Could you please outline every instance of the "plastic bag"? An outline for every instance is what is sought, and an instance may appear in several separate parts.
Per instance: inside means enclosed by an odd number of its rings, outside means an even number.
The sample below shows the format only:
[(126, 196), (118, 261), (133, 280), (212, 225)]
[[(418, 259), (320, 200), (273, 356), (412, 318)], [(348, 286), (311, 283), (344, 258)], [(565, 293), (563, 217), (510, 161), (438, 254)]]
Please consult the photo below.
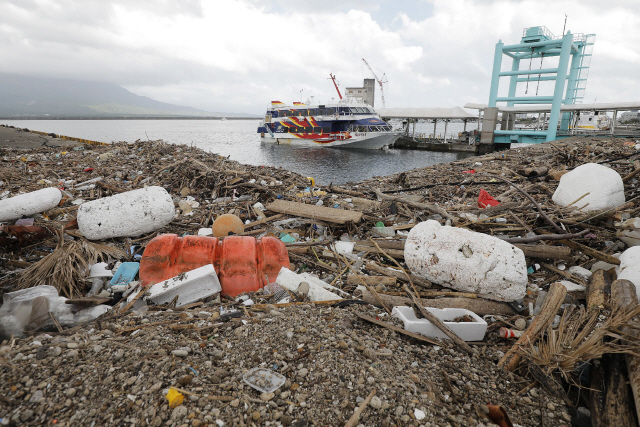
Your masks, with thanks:
[(59, 296), (56, 288), (52, 286), (41, 285), (38, 286), (4, 294), (3, 300), (3, 304), (0, 308), (0, 335), (4, 335), (8, 336), (13, 335), (18, 337), (22, 336), (25, 329), (37, 329), (52, 321), (49, 315), (49, 311), (55, 314), (58, 319), (72, 316), (70, 305), (65, 304), (66, 298)]
[(500, 204), (500, 202), (499, 202), (495, 199), (487, 192), (483, 189), (481, 189), (479, 195), (478, 200), (478, 204), (479, 208), (485, 208), (489, 206), (496, 206)]

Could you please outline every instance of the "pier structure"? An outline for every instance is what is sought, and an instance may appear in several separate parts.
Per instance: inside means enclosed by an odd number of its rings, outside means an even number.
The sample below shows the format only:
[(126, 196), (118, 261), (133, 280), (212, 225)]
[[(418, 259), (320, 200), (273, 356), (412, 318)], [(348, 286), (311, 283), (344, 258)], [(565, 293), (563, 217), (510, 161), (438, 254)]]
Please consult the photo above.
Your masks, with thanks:
[[(583, 99), (595, 35), (573, 34), (569, 32), (557, 38), (544, 27), (531, 27), (524, 29), (520, 44), (505, 45), (501, 40), (496, 44), (488, 106), (484, 110), (484, 119), (480, 145), (496, 145), (497, 149), (509, 147), (512, 142), (536, 143), (555, 140), (559, 129), (568, 131), (571, 118), (568, 112), (563, 114), (559, 127), (561, 106), (579, 103)], [(517, 105), (550, 104), (549, 117), (549, 124), (545, 130), (525, 130), (513, 128), (514, 117), (503, 117), (501, 129), (490, 128), (498, 123), (498, 105), (504, 101), (507, 107), (513, 107)], [(508, 91), (506, 96), (498, 96), (501, 77), (509, 77)], [(539, 95), (540, 82), (552, 82), (553, 89), (551, 94)], [(502, 71), (502, 60), (505, 55), (512, 58), (511, 70)], [(543, 68), (544, 59), (557, 58), (557, 66)], [(532, 68), (533, 59), (540, 63), (539, 67)], [(521, 69), (522, 60), (529, 66)], [(532, 92), (535, 84), (535, 95), (530, 95), (528, 91)], [(522, 87), (525, 82), (526, 87), (522, 95)], [(502, 107), (503, 115), (506, 110)]]
[[(403, 128), (404, 132), (404, 136), (397, 141), (396, 146), (406, 148), (422, 149), (432, 151), (454, 151), (475, 152), (475, 137), (468, 138), (464, 141), (456, 140), (447, 137), (447, 130), (449, 122), (453, 120), (458, 120), (464, 122), (463, 133), (466, 133), (467, 123), (479, 121), (477, 116), (468, 112), (461, 107), (452, 107), (450, 108), (378, 108), (376, 110), (383, 120), (397, 119), (402, 120), (407, 124)], [(433, 134), (426, 137), (421, 137), (416, 135), (416, 123), (421, 120), (433, 123)], [(438, 121), (443, 122), (445, 127), (442, 140), (437, 137), (436, 126)]]

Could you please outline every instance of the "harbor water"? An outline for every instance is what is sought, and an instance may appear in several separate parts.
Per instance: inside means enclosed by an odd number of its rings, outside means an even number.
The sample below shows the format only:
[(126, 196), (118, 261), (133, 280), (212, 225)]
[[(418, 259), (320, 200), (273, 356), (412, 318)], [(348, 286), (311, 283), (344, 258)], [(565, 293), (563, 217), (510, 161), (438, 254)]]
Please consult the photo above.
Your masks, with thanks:
[[(445, 163), (471, 156), (471, 153), (435, 152), (404, 150), (380, 150), (325, 148), (307, 148), (261, 143), (257, 130), (260, 120), (194, 120), (184, 119), (164, 120), (0, 120), (0, 124), (103, 142), (161, 140), (171, 143), (191, 145), (229, 158), (244, 164), (280, 167), (314, 178), (320, 184), (355, 182), (378, 176), (383, 176), (440, 163)], [(416, 123), (416, 133), (433, 134), (433, 123)], [(463, 123), (448, 123), (447, 136), (456, 136), (463, 128)], [(444, 132), (444, 125), (438, 122), (437, 134)], [(467, 130), (475, 129), (475, 123), (468, 123)]]

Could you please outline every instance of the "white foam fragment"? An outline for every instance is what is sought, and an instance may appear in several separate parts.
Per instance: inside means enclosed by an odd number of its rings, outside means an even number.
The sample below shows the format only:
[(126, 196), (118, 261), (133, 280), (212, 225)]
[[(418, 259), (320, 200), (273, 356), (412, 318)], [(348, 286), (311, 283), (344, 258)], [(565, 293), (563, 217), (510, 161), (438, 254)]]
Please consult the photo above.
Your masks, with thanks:
[(170, 302), (178, 295), (176, 307), (192, 303), (204, 298), (214, 295), (221, 292), (221, 286), (213, 265), (209, 264), (151, 286), (147, 293), (145, 300), (150, 301), (156, 304), (162, 304)]
[(636, 294), (640, 297), (640, 246), (633, 246), (622, 253), (619, 258), (621, 263), (616, 269), (617, 279), (624, 279), (633, 282), (636, 287)]
[[(588, 204), (583, 210), (587, 211), (612, 208), (619, 206), (625, 203), (624, 189), (622, 179), (616, 171), (601, 165), (593, 163), (588, 163), (580, 166), (572, 171), (565, 174), (561, 177), (560, 182), (552, 198), (554, 202), (560, 205), (565, 206), (575, 202), (572, 206), (580, 207), (588, 203)], [(589, 194), (576, 202), (581, 197), (589, 192)]]
[(50, 187), (9, 198), (0, 200), (0, 221), (10, 221), (18, 219), (24, 216), (29, 216), (55, 208), (59, 203), (62, 197), (60, 190), (54, 187)]
[(566, 280), (562, 280), (558, 282), (558, 283), (562, 284), (567, 290), (567, 292), (577, 292), (586, 291), (586, 287), (583, 285), (579, 284)]
[(164, 188), (155, 186), (130, 191), (85, 203), (80, 206), (77, 217), (79, 229), (85, 237), (91, 240), (103, 239), (115, 237), (133, 237), (154, 231), (166, 225), (173, 220), (175, 212), (174, 205), (171, 197)]
[[(476, 314), (469, 310), (457, 308), (447, 308), (443, 309), (424, 307), (429, 312), (439, 319), (464, 341), (479, 341), (483, 340), (488, 325), (486, 321), (481, 318)], [(444, 339), (450, 339), (445, 333), (427, 319), (418, 319), (412, 307), (402, 306), (397, 306), (392, 308), (392, 316), (402, 321), (404, 325), (404, 329), (410, 332), (416, 333), (430, 337)], [(468, 321), (456, 322), (455, 319), (464, 316), (470, 316), (474, 321)]]
[(527, 278), (527, 269), (523, 252), (518, 248), (495, 237), (460, 228), (440, 225), (437, 221), (429, 220), (415, 226), (408, 235), (404, 251), (405, 260), (413, 274), (443, 286), (449, 287), (462, 291), (476, 293), (481, 297), (499, 301), (512, 301), (523, 298), (526, 292)]
[[(327, 287), (334, 288), (320, 280), (309, 275), (300, 275), (284, 267), (282, 267), (276, 279), (276, 283), (282, 287), (292, 292), (297, 292), (299, 284), (303, 282), (309, 283), (309, 292), (308, 296), (310, 301), (319, 301), (336, 300), (343, 299), (338, 295), (324, 288)], [(317, 282), (323, 282), (321, 284)]]

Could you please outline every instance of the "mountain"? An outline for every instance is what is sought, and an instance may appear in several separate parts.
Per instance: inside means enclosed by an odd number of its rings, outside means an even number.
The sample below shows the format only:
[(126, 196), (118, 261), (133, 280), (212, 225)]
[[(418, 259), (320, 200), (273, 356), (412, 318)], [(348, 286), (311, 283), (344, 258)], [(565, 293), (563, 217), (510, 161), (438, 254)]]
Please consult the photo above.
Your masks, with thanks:
[(19, 75), (0, 73), (0, 117), (8, 118), (25, 117), (138, 117), (161, 116), (213, 116), (240, 117), (248, 115), (229, 113), (212, 113), (189, 107), (160, 102), (144, 96), (137, 95), (116, 84), (87, 81), (28, 77)]

